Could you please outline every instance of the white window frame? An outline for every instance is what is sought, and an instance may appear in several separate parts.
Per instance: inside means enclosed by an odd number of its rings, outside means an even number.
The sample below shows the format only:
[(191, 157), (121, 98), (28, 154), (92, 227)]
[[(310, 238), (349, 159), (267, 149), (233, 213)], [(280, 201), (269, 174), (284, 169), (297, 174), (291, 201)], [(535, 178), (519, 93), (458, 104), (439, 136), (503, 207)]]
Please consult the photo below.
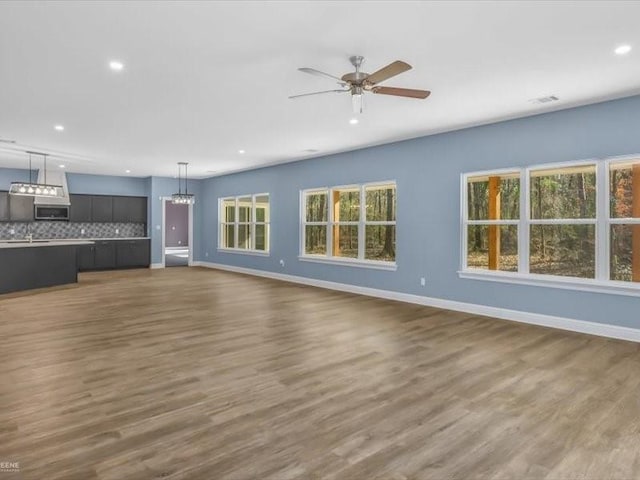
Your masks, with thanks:
[[(271, 220), (271, 198), (269, 193), (257, 193), (222, 197), (218, 198), (218, 251), (227, 253), (244, 254), (262, 256), (270, 256), (271, 239), (270, 241), (271, 230), (270, 226)], [(239, 225), (249, 225), (251, 233), (250, 240), (252, 249), (234, 248), (224, 247), (224, 226), (234, 224), (234, 245), (238, 245)], [(269, 201), (268, 221), (260, 222), (256, 221), (256, 197), (268, 196)], [(251, 218), (249, 222), (239, 222), (239, 207), (238, 203), (241, 198), (251, 198), (252, 202), (251, 214)], [(255, 243), (256, 225), (265, 225), (265, 230), (266, 250), (259, 250), (255, 249)], [(234, 217), (234, 222), (226, 222), (226, 214), (224, 204), (227, 201), (233, 201), (235, 210)]]
[[(460, 278), (565, 289), (592, 292), (636, 296), (640, 296), (640, 283), (610, 280), (610, 234), (611, 226), (617, 224), (640, 224), (640, 218), (611, 218), (609, 207), (610, 195), (609, 188), (610, 166), (615, 163), (640, 162), (640, 154), (555, 163), (541, 164), (524, 168), (518, 167), (465, 173), (461, 174), (460, 203), (460, 264), (458, 274)], [(471, 222), (468, 218), (467, 193), (468, 178), (492, 175), (497, 176), (520, 171), (520, 218), (517, 222), (518, 226), (518, 272), (493, 271), (467, 267), (467, 243), (468, 225), (490, 223), (484, 220)], [(536, 224), (594, 224), (596, 229), (595, 238), (595, 279), (589, 279), (530, 273), (529, 268), (529, 254), (530, 226)], [(530, 204), (530, 172), (570, 167), (580, 167), (594, 165), (596, 170), (596, 219), (553, 219), (547, 220), (531, 219)], [(497, 220), (491, 223), (498, 224), (509, 224), (513, 222)]]
[[(370, 260), (364, 258), (366, 247), (366, 226), (377, 225), (391, 225), (396, 227), (396, 237), (397, 239), (398, 192), (396, 180), (384, 181), (305, 189), (300, 191), (299, 208), (300, 214), (299, 223), (300, 227), (299, 236), (299, 260), (304, 261), (394, 271), (397, 270), (397, 261), (390, 261)], [(395, 221), (366, 221), (366, 189), (373, 187), (382, 187), (385, 186), (394, 186), (396, 196)], [(331, 207), (331, 201), (334, 191), (343, 191), (345, 190), (358, 190), (360, 202), (358, 221), (334, 221), (334, 213)], [(332, 255), (333, 249), (333, 227), (340, 226), (353, 225), (358, 226), (358, 258), (337, 257)], [(307, 225), (325, 226), (327, 238), (326, 244), (327, 250), (326, 255), (318, 254), (305, 254), (305, 229)], [(326, 222), (306, 222), (306, 196), (318, 193), (323, 193), (327, 195), (327, 202), (328, 216)]]

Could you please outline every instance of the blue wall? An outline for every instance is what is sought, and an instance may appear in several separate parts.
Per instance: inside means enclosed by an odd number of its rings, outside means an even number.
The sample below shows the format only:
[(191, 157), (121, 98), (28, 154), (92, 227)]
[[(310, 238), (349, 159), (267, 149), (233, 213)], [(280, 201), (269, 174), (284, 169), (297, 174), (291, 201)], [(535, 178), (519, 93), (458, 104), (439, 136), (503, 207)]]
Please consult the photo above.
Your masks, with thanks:
[[(29, 169), (20, 169), (0, 168), (0, 190), (5, 191), (9, 190), (10, 184), (15, 181), (19, 182), (22, 181), (29, 181)], [(32, 170), (32, 181), (37, 181), (37, 170)]]
[(149, 178), (113, 176), (94, 175), (71, 173), (66, 175), (70, 193), (79, 194), (115, 195), (132, 196), (146, 196), (148, 187)]
[[(201, 241), (196, 250), (197, 260), (283, 273), (387, 290), (504, 308), (640, 328), (640, 298), (460, 279), (457, 275), (460, 261), (460, 176), (463, 172), (640, 153), (640, 96), (624, 99), (426, 137), (324, 157), (203, 180), (199, 200), (203, 211)], [(397, 271), (380, 271), (299, 261), (299, 190), (307, 188), (384, 180), (397, 180)], [(217, 252), (217, 198), (224, 196), (260, 192), (270, 192), (272, 213), (271, 256), (263, 257)], [(428, 285), (421, 287), (419, 281), (424, 275)], [(286, 261), (283, 269), (279, 264), (280, 258)]]

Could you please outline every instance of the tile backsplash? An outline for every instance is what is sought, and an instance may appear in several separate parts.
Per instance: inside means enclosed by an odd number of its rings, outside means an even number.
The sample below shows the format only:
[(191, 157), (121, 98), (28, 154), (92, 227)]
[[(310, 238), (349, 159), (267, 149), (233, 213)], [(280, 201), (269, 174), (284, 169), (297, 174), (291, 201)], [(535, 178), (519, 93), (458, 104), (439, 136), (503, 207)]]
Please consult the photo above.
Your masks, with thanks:
[(0, 222), (0, 240), (20, 239), (31, 233), (34, 238), (48, 239), (61, 238), (101, 238), (144, 237), (146, 234), (144, 223), (101, 223), (61, 222), (55, 221), (51, 222), (43, 221), (25, 223), (23, 222)]

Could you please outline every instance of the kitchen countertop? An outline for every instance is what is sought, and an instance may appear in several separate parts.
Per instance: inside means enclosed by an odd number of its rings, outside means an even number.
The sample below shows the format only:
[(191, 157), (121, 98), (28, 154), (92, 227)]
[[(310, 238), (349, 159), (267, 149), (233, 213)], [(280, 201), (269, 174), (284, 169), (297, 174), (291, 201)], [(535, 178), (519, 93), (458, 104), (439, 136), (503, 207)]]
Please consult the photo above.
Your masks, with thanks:
[(114, 237), (96, 238), (80, 237), (82, 238), (66, 239), (47, 239), (53, 241), (81, 241), (85, 240), (92, 241), (107, 241), (130, 240), (149, 240), (151, 237)]
[[(70, 242), (87, 241), (92, 242), (99, 241), (140, 240), (150, 240), (150, 237), (108, 237), (102, 238), (82, 237), (77, 238), (33, 238), (34, 242)], [(13, 243), (18, 241), (22, 242), (23, 239), (19, 238), (12, 239), (0, 239), (0, 244)]]
[(88, 240), (75, 240), (71, 239), (57, 240), (49, 240), (45, 241), (37, 239), (32, 242), (24, 241), (0, 241), (0, 249), (22, 248), (45, 247), (72, 246), (89, 245), (95, 242)]

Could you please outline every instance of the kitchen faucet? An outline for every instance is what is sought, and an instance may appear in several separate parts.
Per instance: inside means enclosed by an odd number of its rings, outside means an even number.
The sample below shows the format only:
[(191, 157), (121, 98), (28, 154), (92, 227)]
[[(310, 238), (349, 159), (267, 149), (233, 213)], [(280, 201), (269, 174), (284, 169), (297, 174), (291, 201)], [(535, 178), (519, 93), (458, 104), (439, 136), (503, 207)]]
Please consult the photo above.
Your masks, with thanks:
[(27, 233), (25, 236), (25, 240), (28, 240), (30, 244), (33, 240), (33, 235), (31, 231), (31, 224), (29, 223), (27, 223), (26, 229)]

